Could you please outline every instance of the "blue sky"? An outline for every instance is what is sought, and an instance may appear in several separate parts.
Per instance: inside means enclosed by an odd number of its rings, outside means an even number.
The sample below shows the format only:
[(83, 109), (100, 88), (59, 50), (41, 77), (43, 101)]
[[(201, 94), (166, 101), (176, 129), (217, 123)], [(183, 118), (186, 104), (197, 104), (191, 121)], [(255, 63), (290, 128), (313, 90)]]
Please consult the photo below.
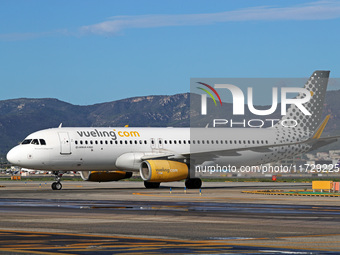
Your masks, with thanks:
[(34, 98), (56, 98), (74, 104), (86, 105), (116, 100), (129, 97), (153, 95), (170, 95), (190, 91), (190, 78), (197, 77), (309, 77), (314, 70), (320, 69), (331, 70), (331, 77), (340, 77), (340, 1), (259, 1), (247, 0), (239, 1), (219, 0), (207, 1), (203, 0), (135, 1), (130, 0), (120, 1), (97, 1), (75, 0), (69, 1), (19, 0), (0, 0), (0, 81), (1, 87), (0, 100), (23, 97)]

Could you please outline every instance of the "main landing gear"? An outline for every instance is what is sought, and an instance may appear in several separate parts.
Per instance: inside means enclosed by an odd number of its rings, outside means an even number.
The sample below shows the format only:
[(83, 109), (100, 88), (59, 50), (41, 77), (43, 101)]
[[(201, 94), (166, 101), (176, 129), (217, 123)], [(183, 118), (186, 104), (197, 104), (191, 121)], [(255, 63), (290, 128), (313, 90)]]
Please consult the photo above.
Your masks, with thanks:
[(144, 181), (144, 184), (145, 188), (149, 189), (154, 188), (158, 188), (160, 187), (160, 183), (158, 182), (150, 182)]
[(197, 178), (191, 178), (193, 179), (188, 179), (185, 181), (185, 185), (187, 189), (197, 189), (201, 188), (202, 184), (202, 183), (201, 179)]
[(60, 182), (61, 178), (63, 174), (57, 171), (54, 171), (55, 179), (56, 181), (52, 183), (51, 187), (53, 191), (54, 190), (61, 190), (62, 188), (62, 184)]
[[(202, 184), (202, 183), (201, 179), (197, 178), (190, 178), (192, 179), (188, 179), (185, 181), (185, 185), (187, 189), (197, 189), (201, 188)], [(144, 184), (145, 188), (149, 189), (153, 189), (161, 187), (159, 182), (150, 182), (144, 181)]]

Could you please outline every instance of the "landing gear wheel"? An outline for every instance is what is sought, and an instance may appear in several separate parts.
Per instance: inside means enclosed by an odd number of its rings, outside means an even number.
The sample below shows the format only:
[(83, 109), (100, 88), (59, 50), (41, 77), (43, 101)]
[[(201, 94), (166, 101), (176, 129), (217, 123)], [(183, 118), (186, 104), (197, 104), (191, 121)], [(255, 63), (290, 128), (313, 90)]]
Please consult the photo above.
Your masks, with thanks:
[(202, 183), (201, 179), (197, 178), (191, 178), (193, 179), (188, 179), (185, 181), (185, 185), (187, 189), (197, 189), (201, 188), (202, 184)]
[(144, 184), (145, 188), (149, 189), (152, 188), (159, 188), (160, 187), (160, 183), (156, 182), (150, 182), (144, 181)]
[(52, 182), (51, 188), (52, 186), (52, 190), (61, 190), (62, 188), (62, 184), (59, 182), (54, 182), (53, 184)]
[(52, 190), (61, 190), (62, 188), (62, 184), (60, 182), (61, 178), (63, 174), (63, 173), (58, 171), (54, 171), (53, 173), (55, 177), (56, 182), (55, 180), (54, 184), (53, 182), (51, 186)]

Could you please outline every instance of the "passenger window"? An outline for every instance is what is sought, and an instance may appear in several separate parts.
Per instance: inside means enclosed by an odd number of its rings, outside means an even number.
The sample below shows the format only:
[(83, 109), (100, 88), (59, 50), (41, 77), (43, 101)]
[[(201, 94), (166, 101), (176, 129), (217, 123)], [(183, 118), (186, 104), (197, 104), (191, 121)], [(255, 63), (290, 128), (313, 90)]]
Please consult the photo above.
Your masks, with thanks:
[(81, 146), (83, 143), (83, 141), (80, 141)]
[(35, 145), (39, 145), (39, 143), (38, 139), (33, 139), (31, 143), (31, 144)]
[(75, 141), (76, 146), (78, 143), (78, 141)]
[(181, 140), (179, 140), (178, 143), (181, 144)]
[(190, 140), (188, 140), (188, 144), (190, 144)]
[(135, 142), (136, 145), (138, 143), (136, 139)]
[(186, 140), (183, 140), (183, 143), (186, 144)]
[(85, 144), (88, 144), (88, 141), (86, 139)]
[(147, 142), (148, 141), (144, 140), (144, 144), (147, 144)]
[(178, 141), (174, 140), (174, 144), (178, 143), (176, 142)]
[(125, 144), (128, 144), (128, 142), (129, 141), (125, 140)]
[(132, 140), (130, 140), (130, 144), (133, 144)]
[(117, 139), (115, 142), (116, 146), (118, 143)]
[(111, 146), (113, 143), (113, 141), (111, 139), (110, 142)]
[(44, 139), (39, 139), (41, 145), (46, 145), (46, 143)]
[(105, 144), (108, 144), (108, 141), (106, 139)]
[(95, 144), (98, 144), (98, 141), (96, 139)]
[(93, 143), (93, 141), (91, 139), (90, 142), (91, 146)]

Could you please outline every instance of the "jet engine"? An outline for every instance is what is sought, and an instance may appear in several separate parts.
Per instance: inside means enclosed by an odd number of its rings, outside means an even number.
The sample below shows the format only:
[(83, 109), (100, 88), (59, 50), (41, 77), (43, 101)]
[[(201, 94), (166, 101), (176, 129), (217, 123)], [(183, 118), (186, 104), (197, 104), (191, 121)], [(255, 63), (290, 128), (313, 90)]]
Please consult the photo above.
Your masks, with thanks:
[(146, 160), (141, 163), (140, 168), (140, 175), (144, 181), (149, 182), (166, 182), (179, 181), (188, 178), (189, 170), (187, 164), (175, 161), (163, 160)]
[(80, 173), (81, 177), (84, 181), (99, 182), (105, 182), (116, 181), (132, 177), (132, 172), (116, 171), (81, 171)]

